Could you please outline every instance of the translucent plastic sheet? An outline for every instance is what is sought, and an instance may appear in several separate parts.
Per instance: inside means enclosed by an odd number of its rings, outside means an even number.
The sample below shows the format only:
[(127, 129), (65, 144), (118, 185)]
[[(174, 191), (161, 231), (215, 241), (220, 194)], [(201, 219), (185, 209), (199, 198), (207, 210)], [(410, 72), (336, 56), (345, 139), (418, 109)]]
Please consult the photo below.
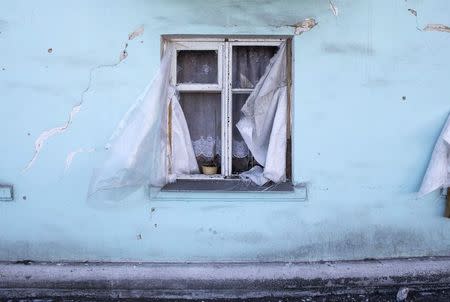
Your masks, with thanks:
[(194, 174), (199, 173), (199, 171), (189, 131), (185, 116), (179, 102), (178, 98), (172, 98), (172, 117), (171, 122), (172, 136), (172, 148), (171, 152), (172, 156), (171, 161), (171, 167), (172, 173), (176, 175), (185, 174)]
[[(173, 174), (179, 173), (196, 172), (196, 162), (185, 119), (178, 100), (178, 95), (174, 87), (170, 85), (170, 77), (175, 51), (174, 45), (170, 45), (166, 50), (157, 74), (151, 83), (139, 97), (120, 123), (108, 144), (108, 157), (101, 167), (94, 172), (88, 193), (89, 199), (97, 199), (115, 201), (122, 200), (139, 189), (148, 186), (161, 187), (171, 180), (168, 169), (168, 159), (171, 160)], [(173, 129), (171, 137), (173, 150), (172, 154), (176, 154), (176, 158), (168, 158), (167, 146), (169, 145), (168, 126), (168, 111), (171, 107), (171, 122)]]
[[(89, 189), (88, 196), (90, 200), (121, 201), (144, 187), (160, 188), (176, 179), (176, 175), (199, 173), (197, 160), (191, 138), (196, 138), (196, 132), (190, 133), (180, 97), (170, 78), (176, 53), (175, 44), (170, 44), (166, 50), (157, 74), (122, 120), (108, 143), (108, 151), (107, 158), (101, 167), (94, 172)], [(246, 173), (258, 173), (258, 177), (248, 177), (247, 179), (261, 179), (253, 182), (262, 185), (270, 180), (277, 184), (285, 180), (286, 154), (287, 89), (286, 80), (286, 51), (284, 43), (278, 52), (272, 59), (260, 81), (256, 85), (254, 90), (242, 108), (243, 117), (237, 125), (242, 137), (259, 163), (264, 166), (264, 170), (252, 170)]]
[(241, 174), (243, 178), (250, 179), (259, 185), (263, 185), (268, 182), (280, 183), (286, 180), (286, 154), (287, 132), (287, 98), (286, 45), (285, 43), (280, 46), (279, 51), (271, 60), (264, 74), (261, 79), (256, 85), (254, 90), (247, 100), (242, 109), (243, 116), (236, 126), (239, 130), (245, 142), (258, 163), (262, 165), (265, 169), (255, 168)]
[(449, 116), (440, 136), (436, 144), (419, 192), (419, 197), (421, 197), (436, 190), (441, 188), (446, 189), (450, 186), (450, 116)]

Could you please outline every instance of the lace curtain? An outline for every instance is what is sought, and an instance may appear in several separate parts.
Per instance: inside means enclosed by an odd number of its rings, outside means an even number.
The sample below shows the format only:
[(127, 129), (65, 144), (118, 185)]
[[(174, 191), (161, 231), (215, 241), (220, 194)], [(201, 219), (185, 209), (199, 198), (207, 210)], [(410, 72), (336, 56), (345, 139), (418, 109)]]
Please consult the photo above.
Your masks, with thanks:
[(221, 106), (221, 93), (206, 93), (190, 92), (180, 94), (180, 103), (186, 119), (195, 155), (199, 166), (214, 161), (219, 167), (221, 160), (221, 123), (222, 119)]
[[(221, 160), (221, 123), (222, 119), (221, 104), (221, 93), (194, 92), (196, 93), (180, 93), (180, 103), (186, 119), (194, 150), (199, 166), (207, 162), (215, 162), (220, 168)], [(253, 89), (263, 75), (272, 58), (277, 51), (279, 47), (265, 46), (235, 46), (233, 50), (233, 61), (232, 88)], [(214, 51), (194, 51), (179, 52), (177, 60), (178, 83), (217, 83), (217, 62), (214, 58)], [(237, 122), (241, 119), (241, 110), (251, 93), (241, 93), (232, 95), (232, 113), (233, 125), (232, 148), (232, 164), (234, 174), (249, 170), (257, 162), (253, 162), (253, 157), (239, 131), (236, 127)]]

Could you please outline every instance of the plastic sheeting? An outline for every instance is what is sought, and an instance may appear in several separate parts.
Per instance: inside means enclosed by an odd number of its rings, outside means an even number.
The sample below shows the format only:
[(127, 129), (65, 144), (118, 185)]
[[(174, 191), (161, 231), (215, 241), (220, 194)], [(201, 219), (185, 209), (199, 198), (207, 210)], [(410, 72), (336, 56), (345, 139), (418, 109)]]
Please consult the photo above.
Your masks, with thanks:
[[(107, 158), (101, 167), (95, 171), (92, 177), (88, 193), (88, 199), (96, 199), (97, 194), (101, 200), (119, 201), (143, 187), (161, 187), (176, 179), (176, 175), (199, 173), (198, 166), (185, 114), (180, 103), (180, 97), (175, 87), (171, 85), (171, 73), (176, 54), (175, 45), (171, 43), (166, 50), (155, 78), (139, 97), (120, 123), (108, 144)], [(261, 186), (271, 180), (277, 184), (285, 180), (286, 159), (287, 119), (286, 49), (284, 43), (278, 52), (272, 59), (263, 76), (242, 108), (243, 117), (237, 125), (243, 138), (256, 159), (264, 168), (251, 169), (248, 173), (257, 175), (247, 177)]]
[[(170, 83), (170, 77), (173, 61), (173, 57), (176, 53), (174, 45), (170, 45), (166, 50), (155, 78), (139, 97), (120, 123), (107, 146), (108, 153), (107, 158), (101, 168), (95, 171), (92, 177), (88, 193), (88, 198), (95, 198), (98, 194), (101, 199), (116, 200), (121, 200), (138, 189), (149, 185), (160, 188), (172, 179), (167, 168), (170, 159), (173, 174), (181, 173), (198, 172), (195, 158), (186, 122), (178, 100), (179, 96), (175, 88)], [(171, 138), (172, 154), (177, 153), (177, 158), (169, 158), (167, 148), (169, 144), (168, 125), (168, 111), (171, 107), (171, 117), (172, 131)]]
[(438, 189), (447, 189), (450, 185), (450, 114), (446, 123), (440, 135), (436, 144), (419, 192), (419, 196), (421, 197), (434, 191)]
[(199, 173), (198, 165), (191, 140), (191, 138), (185, 116), (179, 102), (178, 98), (172, 98), (172, 117), (171, 121), (172, 135), (171, 169), (174, 175), (187, 174), (195, 174)]
[(256, 85), (254, 90), (247, 100), (242, 109), (243, 116), (236, 125), (240, 132), (242, 137), (258, 163), (262, 165), (265, 169), (255, 168), (241, 174), (242, 178), (249, 179), (259, 185), (263, 185), (270, 181), (277, 183), (286, 181), (286, 161), (288, 104), (287, 95), (287, 79), (286, 44), (282, 43), (278, 52), (272, 59), (260, 81)]

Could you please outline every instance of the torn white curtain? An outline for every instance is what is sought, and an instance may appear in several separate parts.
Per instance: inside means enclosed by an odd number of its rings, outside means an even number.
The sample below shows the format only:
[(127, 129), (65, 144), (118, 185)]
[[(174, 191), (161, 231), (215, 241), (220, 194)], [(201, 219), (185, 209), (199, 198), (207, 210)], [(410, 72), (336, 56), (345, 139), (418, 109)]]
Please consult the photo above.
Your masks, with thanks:
[(440, 135), (436, 144), (419, 192), (420, 197), (432, 192), (438, 189), (450, 187), (450, 140), (450, 114), (446, 123)]
[(277, 53), (272, 59), (260, 81), (256, 85), (254, 90), (242, 108), (242, 117), (236, 125), (240, 132), (242, 137), (258, 163), (262, 165), (265, 169), (252, 169), (248, 172), (244, 172), (241, 177), (250, 179), (258, 185), (262, 185), (270, 181), (277, 183), (282, 182), (286, 180), (286, 153), (288, 109), (287, 91), (288, 87), (287, 80), (286, 43), (283, 43)]
[[(178, 94), (175, 89), (170, 83), (171, 68), (174, 61), (175, 49), (172, 45), (167, 48), (155, 77), (151, 83), (139, 97), (120, 123), (108, 144), (108, 156), (102, 167), (93, 174), (89, 190), (89, 196), (100, 191), (109, 191), (114, 189), (131, 188), (137, 188), (148, 185), (159, 187), (164, 185), (169, 181), (167, 147), (169, 141), (168, 134), (168, 110), (172, 107), (172, 125), (174, 130), (172, 136), (173, 150), (177, 152), (177, 159), (172, 161), (172, 173), (183, 173), (198, 170), (187, 126), (183, 113), (178, 102)], [(117, 199), (123, 199), (119, 193)], [(114, 196), (109, 195), (113, 200)]]

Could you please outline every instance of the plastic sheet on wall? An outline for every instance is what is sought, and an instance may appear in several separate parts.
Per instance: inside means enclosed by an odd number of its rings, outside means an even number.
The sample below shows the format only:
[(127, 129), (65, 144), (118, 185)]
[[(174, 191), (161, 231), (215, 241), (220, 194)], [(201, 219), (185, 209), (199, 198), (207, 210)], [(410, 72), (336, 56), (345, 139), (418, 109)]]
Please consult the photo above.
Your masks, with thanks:
[(439, 189), (447, 189), (450, 185), (450, 115), (440, 135), (436, 144), (419, 192), (420, 197)]
[[(161, 187), (170, 181), (171, 177), (167, 168), (170, 159), (173, 173), (196, 172), (197, 167), (191, 144), (185, 142), (190, 139), (185, 119), (179, 104), (177, 91), (170, 83), (170, 77), (173, 61), (173, 57), (176, 53), (174, 45), (170, 45), (165, 52), (158, 71), (155, 77), (151, 83), (138, 98), (119, 124), (108, 145), (108, 153), (107, 158), (101, 167), (93, 172), (87, 198), (114, 201), (121, 200), (143, 187), (150, 186)], [(170, 107), (172, 111), (172, 145), (177, 156), (176, 160), (167, 157), (168, 136), (168, 111)]]

